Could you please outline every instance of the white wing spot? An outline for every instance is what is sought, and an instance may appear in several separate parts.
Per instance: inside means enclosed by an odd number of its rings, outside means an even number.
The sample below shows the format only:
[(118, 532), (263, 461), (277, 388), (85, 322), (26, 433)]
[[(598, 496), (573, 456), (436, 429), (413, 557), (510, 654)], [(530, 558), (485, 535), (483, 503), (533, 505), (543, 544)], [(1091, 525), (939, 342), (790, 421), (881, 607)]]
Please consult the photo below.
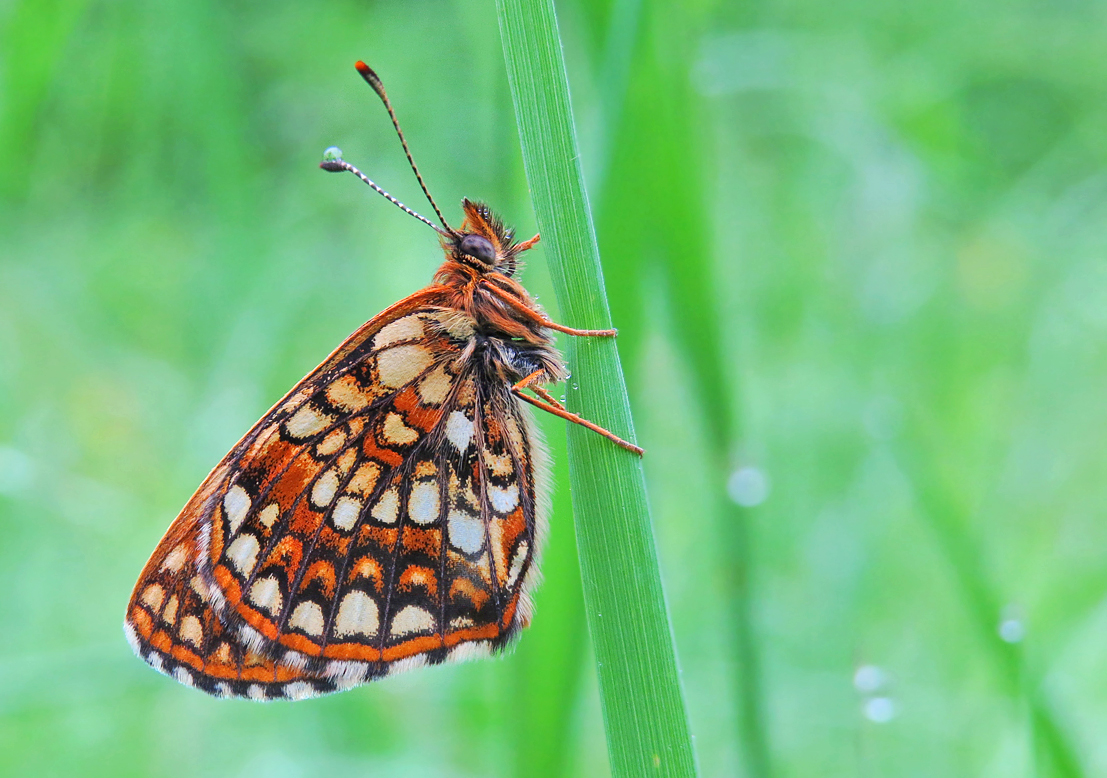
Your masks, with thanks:
[(263, 687), (258, 684), (252, 684), (248, 687), (246, 696), (250, 699), (257, 701), (266, 701), (268, 697)]
[(421, 346), (415, 345), (400, 345), (386, 350), (377, 357), (378, 376), (381, 383), (390, 388), (398, 388), (404, 386), (423, 372), (433, 362), (430, 352)]
[(278, 579), (274, 576), (268, 576), (254, 582), (250, 589), (250, 598), (256, 607), (273, 615), (279, 612), (283, 602)]
[(189, 670), (182, 666), (178, 666), (173, 670), (173, 675), (177, 681), (186, 686), (194, 687), (195, 683), (192, 673)]
[(510, 512), (517, 506), (519, 494), (517, 484), (512, 484), (503, 488), (491, 485), (488, 488), (488, 495), (493, 507), (500, 513), (505, 514)]
[(331, 514), (331, 520), (335, 527), (344, 531), (349, 531), (356, 523), (361, 510), (362, 505), (359, 501), (352, 497), (344, 496), (338, 500)]
[(453, 661), (467, 661), (489, 657), (492, 654), (491, 645), (488, 641), (467, 641), (459, 644), (448, 652), (448, 660)]
[(239, 536), (230, 544), (225, 553), (225, 557), (230, 561), (243, 577), (249, 576), (257, 562), (257, 557), (260, 551), (260, 543), (254, 535), (246, 533)]
[(316, 481), (312, 489), (311, 500), (313, 504), (320, 508), (325, 508), (330, 504), (334, 497), (339, 485), (339, 478), (337, 473), (332, 469), (327, 469)]
[(230, 527), (230, 535), (237, 533), (248, 513), (251, 506), (251, 500), (245, 489), (238, 484), (229, 489), (224, 498), (223, 505), (225, 515)]
[(513, 587), (525, 563), (529, 550), (529, 545), (525, 540), (519, 543), (511, 562), (507, 582), (508, 587)]
[(467, 450), (473, 437), (474, 423), (464, 413), (455, 410), (448, 416), (446, 424), (446, 437), (459, 451), (463, 452)]
[(412, 521), (421, 525), (431, 524), (438, 520), (440, 506), (438, 485), (433, 482), (419, 482), (412, 487), (408, 505), (408, 514)]
[(399, 341), (412, 340), (422, 337), (424, 333), (422, 320), (417, 316), (411, 315), (397, 320), (383, 327), (374, 338), (373, 349), (378, 350)]
[(397, 519), (399, 504), (399, 497), (396, 487), (392, 487), (383, 493), (380, 498), (371, 510), (371, 516), (378, 521), (388, 524), (396, 523)]
[(392, 619), (391, 636), (395, 637), (417, 633), (422, 633), (432, 631), (436, 625), (433, 615), (425, 609), (414, 605), (408, 605), (399, 611)]
[(300, 681), (284, 684), (283, 690), (284, 696), (291, 700), (299, 700), (315, 696), (319, 694), (312, 685), (306, 682)]
[(341, 638), (359, 634), (371, 637), (375, 636), (379, 628), (379, 610), (376, 601), (363, 591), (353, 590), (343, 598), (334, 624), (333, 630), (336, 637)]
[(484, 538), (484, 530), (482, 522), (476, 517), (464, 512), (455, 509), (450, 512), (448, 519), (448, 530), (450, 542), (459, 549), (468, 554), (476, 553), (483, 546)]
[(311, 601), (303, 601), (295, 608), (289, 620), (290, 626), (297, 628), (309, 635), (317, 637), (322, 635), (325, 621), (323, 611), (319, 604)]

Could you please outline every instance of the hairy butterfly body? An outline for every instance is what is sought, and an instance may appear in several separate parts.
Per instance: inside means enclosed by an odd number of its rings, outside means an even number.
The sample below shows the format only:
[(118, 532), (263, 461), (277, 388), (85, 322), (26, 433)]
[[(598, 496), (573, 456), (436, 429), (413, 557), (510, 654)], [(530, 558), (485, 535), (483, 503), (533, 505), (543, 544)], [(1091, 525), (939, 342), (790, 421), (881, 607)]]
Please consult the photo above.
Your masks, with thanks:
[[(614, 331), (574, 330), (551, 322), (513, 276), (520, 255), (538, 239), (518, 243), (485, 206), (465, 200), (462, 227), (439, 229), (446, 258), (431, 284), (368, 321), (270, 410), (213, 470), (178, 516), (142, 571), (128, 606), (124, 629), (136, 653), (157, 670), (218, 697), (297, 699), (340, 690), (410, 667), (490, 654), (504, 648), (530, 620), (537, 564), (548, 511), (543, 448), (523, 400), (596, 431), (638, 454), (641, 450), (567, 411), (540, 386), (567, 377), (550, 330), (585, 336), (612, 336)], [(328, 170), (353, 172), (391, 200), (397, 202), (334, 152), (321, 165)], [(377, 76), (360, 62), (357, 68), (382, 99), (399, 132), (394, 114)]]

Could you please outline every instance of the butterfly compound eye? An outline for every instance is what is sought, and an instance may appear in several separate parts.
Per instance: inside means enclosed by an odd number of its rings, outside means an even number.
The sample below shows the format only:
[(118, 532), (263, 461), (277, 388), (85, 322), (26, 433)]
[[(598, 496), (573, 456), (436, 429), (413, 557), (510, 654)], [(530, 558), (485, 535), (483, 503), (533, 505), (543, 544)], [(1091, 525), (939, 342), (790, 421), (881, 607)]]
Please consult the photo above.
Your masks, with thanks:
[(488, 265), (494, 265), (497, 259), (495, 248), (489, 240), (479, 235), (473, 234), (467, 234), (461, 240), (459, 244), (459, 248), (463, 253), (475, 258)]

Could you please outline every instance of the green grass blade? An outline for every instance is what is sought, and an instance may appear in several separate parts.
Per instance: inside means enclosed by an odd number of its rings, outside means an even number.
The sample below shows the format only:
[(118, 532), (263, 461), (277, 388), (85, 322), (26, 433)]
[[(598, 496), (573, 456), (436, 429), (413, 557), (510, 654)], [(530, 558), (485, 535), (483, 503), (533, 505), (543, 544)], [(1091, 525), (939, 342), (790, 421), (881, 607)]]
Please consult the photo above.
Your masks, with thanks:
[[(613, 776), (688, 776), (697, 774), (651, 527), (640, 460), (599, 436), (570, 424), (568, 442), (571, 484), (587, 616), (594, 647)], [(528, 180), (558, 299), (566, 324), (582, 328), (607, 327), (610, 321), (596, 244), (581, 173), (564, 66), (553, 6), (549, 0), (498, 0), (499, 19)], [(570, 339), (568, 353), (572, 375), (568, 407), (625, 437), (631, 436), (632, 425), (623, 377), (614, 342), (606, 339)]]

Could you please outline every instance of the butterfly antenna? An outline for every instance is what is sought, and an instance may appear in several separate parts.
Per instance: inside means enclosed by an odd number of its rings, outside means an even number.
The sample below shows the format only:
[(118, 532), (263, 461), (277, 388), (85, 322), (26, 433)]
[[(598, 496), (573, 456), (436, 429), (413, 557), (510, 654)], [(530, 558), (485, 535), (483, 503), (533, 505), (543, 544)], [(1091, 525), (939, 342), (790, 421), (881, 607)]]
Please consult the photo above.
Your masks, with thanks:
[(381, 80), (373, 70), (361, 60), (355, 62), (355, 67), (363, 78), (382, 100), (397, 133), (405, 154), (421, 188), (432, 207), (438, 218), (449, 234), (453, 235), (457, 232), (448, 225), (425, 184), (411, 153)]
[(444, 230), (425, 217), (406, 206), (370, 179), (356, 167), (342, 159), (342, 151), (336, 147), (330, 147), (324, 153), (324, 158), (320, 165), (322, 169), (331, 172), (339, 172), (346, 171), (355, 175), (370, 187), (406, 213), (425, 223), (445, 238), (455, 238), (455, 233)]

